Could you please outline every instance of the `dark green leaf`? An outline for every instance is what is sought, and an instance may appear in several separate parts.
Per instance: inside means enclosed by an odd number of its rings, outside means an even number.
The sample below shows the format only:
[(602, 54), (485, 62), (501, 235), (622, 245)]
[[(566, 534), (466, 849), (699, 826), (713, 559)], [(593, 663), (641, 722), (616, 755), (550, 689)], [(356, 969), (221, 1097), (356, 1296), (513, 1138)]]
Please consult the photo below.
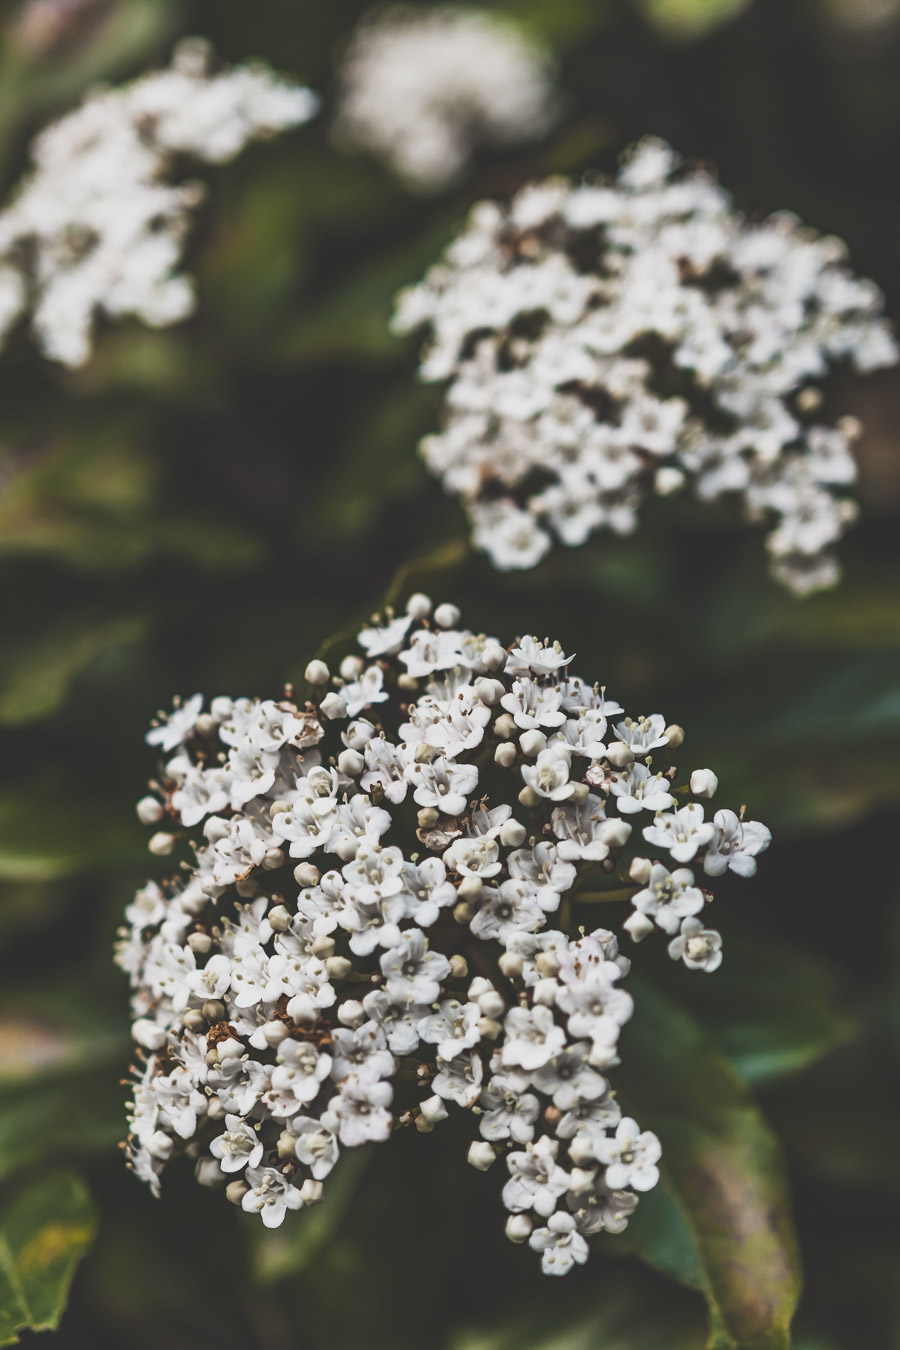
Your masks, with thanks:
[[(684, 1222), (684, 1234), (693, 1247), (710, 1310), (713, 1350), (789, 1350), (791, 1321), (799, 1293), (800, 1276), (783, 1163), (777, 1143), (737, 1071), (689, 1016), (645, 983), (632, 980), (637, 1012), (623, 1039), (622, 1097), (643, 1126), (658, 1133), (664, 1149), (664, 1183)], [(683, 1251), (674, 1261), (667, 1245), (667, 1260), (660, 1265), (671, 1273), (673, 1264), (691, 1270), (690, 1255)], [(651, 1260), (658, 1256), (657, 1246), (649, 1243), (641, 1253)]]
[(0, 1345), (15, 1343), (21, 1331), (56, 1329), (65, 1309), (69, 1288), (76, 1266), (88, 1248), (95, 1233), (95, 1221), (89, 1194), (78, 1177), (69, 1173), (51, 1173), (17, 1188), (7, 1199), (0, 1212)]

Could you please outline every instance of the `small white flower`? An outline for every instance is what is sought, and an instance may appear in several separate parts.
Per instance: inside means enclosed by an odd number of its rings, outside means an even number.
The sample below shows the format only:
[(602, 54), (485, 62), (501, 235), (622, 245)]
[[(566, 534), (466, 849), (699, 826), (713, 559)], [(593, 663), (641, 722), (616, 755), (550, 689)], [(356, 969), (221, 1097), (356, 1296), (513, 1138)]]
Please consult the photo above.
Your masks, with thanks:
[(767, 849), (771, 841), (771, 833), (767, 827), (756, 821), (744, 821), (731, 810), (719, 810), (714, 817), (715, 832), (704, 860), (704, 871), (711, 876), (720, 875), (729, 869), (744, 877), (755, 876), (757, 869), (757, 855)]
[(656, 1164), (661, 1156), (661, 1148), (657, 1137), (649, 1131), (641, 1132), (633, 1118), (626, 1117), (619, 1124), (615, 1136), (596, 1148), (596, 1159), (606, 1166), (605, 1182), (612, 1191), (622, 1190), (629, 1186), (638, 1191), (648, 1191), (658, 1183), (659, 1173)]
[(568, 1189), (570, 1177), (557, 1163), (558, 1142), (547, 1135), (542, 1135), (536, 1142), (527, 1144), (525, 1151), (508, 1154), (507, 1161), (510, 1177), (503, 1190), (503, 1202), (506, 1208), (513, 1212), (532, 1210), (543, 1217), (552, 1214), (559, 1198)]
[(675, 861), (681, 863), (691, 862), (698, 850), (713, 839), (715, 828), (712, 823), (704, 821), (703, 807), (697, 803), (691, 803), (670, 814), (659, 814), (652, 825), (644, 828), (643, 837), (647, 842), (668, 850)]
[(288, 1209), (295, 1210), (304, 1206), (299, 1190), (275, 1167), (248, 1168), (245, 1177), (251, 1189), (243, 1196), (242, 1207), (247, 1213), (259, 1213), (266, 1228), (275, 1228), (280, 1226)]
[(680, 932), (668, 945), (668, 954), (674, 960), (681, 960), (688, 969), (705, 971), (710, 973), (718, 969), (722, 962), (722, 939), (720, 934), (714, 930), (706, 930), (697, 918), (687, 918), (682, 921)]
[(230, 1173), (238, 1171), (245, 1167), (257, 1168), (263, 1156), (264, 1148), (258, 1134), (247, 1121), (234, 1114), (227, 1114), (225, 1118), (226, 1132), (212, 1140), (210, 1144), (210, 1153), (218, 1160), (223, 1172)]
[(517, 1007), (510, 1009), (504, 1020), (506, 1039), (501, 1054), (502, 1064), (509, 1066), (517, 1066), (530, 1071), (545, 1065), (562, 1050), (565, 1044), (565, 1031), (555, 1023), (552, 1011), (548, 1007), (539, 1006), (531, 1009)]
[(529, 1240), (529, 1246), (542, 1254), (541, 1268), (545, 1275), (564, 1275), (576, 1264), (583, 1264), (588, 1258), (588, 1245), (584, 1237), (576, 1228), (575, 1218), (563, 1211), (552, 1213), (546, 1226), (532, 1231)]

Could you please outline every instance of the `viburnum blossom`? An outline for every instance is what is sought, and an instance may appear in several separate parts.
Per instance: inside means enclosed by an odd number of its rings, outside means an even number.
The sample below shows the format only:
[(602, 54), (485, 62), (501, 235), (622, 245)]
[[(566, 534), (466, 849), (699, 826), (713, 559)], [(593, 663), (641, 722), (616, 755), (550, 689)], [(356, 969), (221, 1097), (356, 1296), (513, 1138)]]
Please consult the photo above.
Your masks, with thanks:
[(687, 169), (664, 142), (646, 138), (630, 152), (614, 182), (554, 179), (524, 187), (507, 207), (485, 200), (474, 207), (464, 230), (420, 284), (400, 293), (394, 330), (427, 332), (421, 379), (447, 384), (442, 431), (422, 441), (424, 461), (466, 508), (475, 542), (499, 569), (532, 568), (557, 540), (575, 547), (600, 528), (627, 535), (647, 492), (668, 495), (688, 485), (703, 502), (735, 493), (748, 519), (772, 524), (767, 542), (774, 576), (800, 595), (835, 583), (840, 570), (832, 548), (857, 513), (846, 492), (857, 475), (852, 445), (860, 430), (854, 419), (822, 422), (820, 385), (833, 365), (843, 361), (867, 372), (898, 359), (877, 286), (850, 273), (841, 241), (815, 235), (786, 211), (757, 222), (746, 219), (706, 171)]
[(725, 809), (706, 819), (703, 802), (718, 785), (710, 769), (681, 773), (671, 763), (685, 733), (659, 715), (630, 717), (602, 688), (576, 677), (563, 647), (526, 635), (508, 646), (460, 627), (459, 611), (418, 594), (402, 616), (389, 612), (358, 635), (365, 656), (346, 654), (334, 676), (320, 659), (307, 667), (307, 698), (214, 698), (206, 711), (197, 695), (161, 715), (146, 739), (162, 753), (160, 776), (137, 807), (158, 857), (189, 843), (193, 856), (159, 884), (150, 881), (127, 908), (116, 957), (130, 977), (137, 1057), (127, 1153), (131, 1166), (157, 1193), (164, 1164), (182, 1152), (196, 1160), (198, 1181), (226, 1186), (228, 1198), (275, 1227), (290, 1210), (316, 1203), (342, 1152), (412, 1125), (427, 1134), (455, 1108), (473, 1113), (469, 1162), (484, 1170), (503, 1156), (509, 1237), (532, 1244), (546, 1273), (561, 1274), (585, 1260), (590, 1233), (623, 1230), (638, 1198), (658, 1180), (659, 1140), (620, 1111), (610, 1079), (633, 998), (622, 986), (630, 966), (613, 931), (584, 924), (597, 901), (632, 899), (624, 930), (637, 942), (656, 929), (666, 936), (670, 956), (692, 970), (713, 971), (721, 960), (721, 937), (698, 917), (712, 898), (703, 881), (729, 868), (748, 876), (771, 838), (765, 826)]
[(338, 111), (333, 131), (338, 144), (363, 148), (383, 158), (413, 191), (432, 192), (452, 184), (462, 175), (476, 146), (505, 147), (541, 137), (554, 122), (557, 110), (552, 60), (508, 17), (475, 8), (445, 4), (425, 9), (401, 4), (366, 15), (346, 47), (339, 70)]
[(247, 144), (309, 121), (319, 102), (311, 90), (277, 78), (267, 67), (255, 63), (216, 73), (208, 43), (195, 37), (178, 44), (170, 67), (144, 75), (126, 86), (92, 91), (79, 108), (42, 130), (31, 147), (32, 167), (0, 218), (0, 342), (23, 314), (28, 314), (43, 354), (72, 367), (88, 360), (96, 317), (134, 315), (156, 328), (184, 319), (195, 307), (192, 280), (178, 270), (191, 213), (203, 196), (203, 184), (196, 181), (172, 181), (175, 165), (186, 159), (218, 164), (234, 158)]

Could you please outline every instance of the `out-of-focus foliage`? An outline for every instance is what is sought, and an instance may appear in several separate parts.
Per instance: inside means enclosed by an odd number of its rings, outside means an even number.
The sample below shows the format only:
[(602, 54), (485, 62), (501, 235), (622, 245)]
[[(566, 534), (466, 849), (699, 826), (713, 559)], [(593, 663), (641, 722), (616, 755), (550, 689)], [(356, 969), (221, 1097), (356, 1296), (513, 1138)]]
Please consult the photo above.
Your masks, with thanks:
[[(23, 340), (0, 357), (0, 1339), (57, 1320), (74, 1265), (92, 1235), (90, 1192), (100, 1227), (56, 1340), (61, 1346), (409, 1350), (703, 1350), (711, 1317), (713, 1346), (765, 1350), (892, 1350), (900, 1341), (898, 1279), (900, 968), (892, 815), (900, 801), (900, 381), (894, 373), (834, 387), (835, 406), (862, 416), (863, 518), (844, 550), (848, 576), (838, 591), (798, 604), (767, 581), (760, 537), (721, 510), (658, 502), (633, 538), (559, 552), (533, 574), (499, 577), (461, 548), (462, 518), (418, 465), (414, 444), (436, 421), (436, 395), (414, 383), (415, 351), (387, 334), (393, 291), (421, 274), (478, 195), (509, 192), (530, 175), (612, 168), (617, 151), (648, 130), (718, 168), (744, 209), (789, 208), (848, 239), (856, 266), (882, 283), (895, 316), (900, 302), (900, 195), (894, 170), (900, 125), (896, 8), (825, 0), (506, 0), (501, 6), (558, 46), (567, 114), (551, 140), (520, 153), (482, 158), (463, 189), (430, 202), (410, 199), (377, 164), (333, 152), (325, 135), (335, 46), (364, 8), (357, 0), (28, 0), (0, 15), (0, 173), (7, 190), (23, 166), (28, 136), (96, 79), (124, 79), (165, 58), (176, 36), (201, 31), (229, 61), (257, 54), (324, 93), (323, 120), (208, 173), (210, 192), (190, 249), (201, 303), (189, 324), (162, 332), (125, 324), (101, 333), (93, 360), (77, 374), (48, 367)], [(757, 882), (723, 890), (726, 963), (716, 977), (694, 976), (652, 958), (624, 1048), (623, 1095), (664, 1139), (667, 1178), (622, 1237), (602, 1240), (603, 1259), (563, 1281), (535, 1280), (532, 1259), (504, 1241), (497, 1188), (467, 1166), (452, 1124), (346, 1160), (323, 1205), (272, 1232), (174, 1173), (157, 1203), (121, 1167), (127, 992), (108, 955), (120, 913), (135, 883), (156, 872), (132, 808), (156, 762), (140, 741), (149, 717), (175, 693), (277, 693), (324, 641), (379, 604), (396, 574), (396, 593), (422, 584), (462, 605), (469, 625), (555, 635), (618, 694), (685, 725), (696, 765), (721, 765), (721, 793), (772, 825), (776, 838)], [(798, 1291), (790, 1211), (793, 1206), (805, 1279), (792, 1341), (785, 1329)]]

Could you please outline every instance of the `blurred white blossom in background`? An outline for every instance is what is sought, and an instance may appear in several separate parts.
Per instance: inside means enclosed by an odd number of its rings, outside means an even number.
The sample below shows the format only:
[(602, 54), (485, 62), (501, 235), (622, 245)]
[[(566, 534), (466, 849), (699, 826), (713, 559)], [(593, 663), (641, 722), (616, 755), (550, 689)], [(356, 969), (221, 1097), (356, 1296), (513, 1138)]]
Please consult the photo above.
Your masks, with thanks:
[(715, 972), (722, 960), (721, 935), (704, 924), (708, 879), (727, 871), (750, 877), (771, 838), (767, 827), (729, 810), (704, 810), (719, 783), (709, 768), (681, 775), (672, 762), (685, 732), (659, 715), (631, 717), (600, 687), (580, 680), (561, 646), (526, 636), (509, 647), (460, 627), (459, 609), (416, 594), (402, 615), (390, 612), (357, 635), (364, 657), (348, 654), (334, 677), (321, 659), (308, 664), (306, 702), (287, 689), (281, 701), (192, 697), (163, 716), (146, 738), (165, 755), (160, 778), (137, 806), (155, 856), (168, 857), (194, 828), (193, 861), (139, 891), (127, 910), (116, 957), (130, 977), (137, 1053), (128, 1155), (133, 1170), (157, 1192), (163, 1166), (181, 1151), (194, 1158), (200, 1183), (226, 1186), (228, 1198), (275, 1228), (291, 1210), (316, 1203), (341, 1152), (411, 1125), (427, 1134), (457, 1107), (473, 1113), (468, 1162), (483, 1171), (504, 1157), (507, 1235), (538, 1250), (546, 1274), (563, 1274), (586, 1259), (588, 1234), (623, 1231), (639, 1197), (658, 1181), (659, 1140), (621, 1112), (609, 1079), (633, 998), (620, 986), (630, 967), (612, 930), (577, 924), (598, 901), (631, 903), (622, 927), (634, 943), (661, 931), (672, 959), (695, 971)]
[(178, 270), (191, 213), (203, 196), (203, 185), (195, 181), (171, 182), (174, 167), (185, 158), (214, 163), (229, 161), (250, 142), (304, 123), (315, 113), (319, 101), (310, 90), (280, 79), (264, 66), (252, 64), (216, 73), (207, 43), (191, 38), (179, 44), (169, 68), (147, 74), (125, 86), (91, 91), (81, 106), (40, 132), (31, 149), (33, 166), (0, 218), (0, 342), (23, 315), (29, 314), (38, 343), (46, 356), (70, 366), (82, 365), (89, 358), (95, 318), (133, 315), (156, 327), (185, 318), (195, 306), (192, 280)]
[(477, 146), (506, 147), (539, 138), (555, 123), (558, 107), (552, 58), (531, 41), (510, 18), (474, 8), (444, 5), (422, 10), (401, 4), (364, 17), (341, 57), (334, 135), (338, 145), (363, 148), (384, 159), (411, 189), (424, 192), (437, 191), (458, 181)]
[(857, 476), (852, 444), (860, 429), (851, 418), (832, 425), (817, 420), (821, 382), (837, 361), (868, 372), (898, 359), (877, 286), (850, 273), (841, 241), (817, 235), (785, 211), (758, 223), (746, 220), (705, 170), (686, 170), (668, 144), (648, 137), (628, 155), (615, 181), (576, 184), (559, 177), (523, 188), (507, 207), (482, 201), (472, 211), (466, 228), (422, 282), (400, 294), (394, 321), (396, 332), (427, 331), (421, 378), (447, 384), (443, 430), (421, 443), (426, 464), (467, 508), (475, 542), (499, 569), (533, 568), (556, 540), (576, 547), (601, 527), (624, 535), (636, 527), (638, 506), (649, 491), (665, 496), (687, 486), (704, 501), (735, 493), (749, 519), (773, 522), (767, 542), (774, 575), (799, 595), (835, 583), (840, 569), (832, 548), (856, 515), (855, 503), (843, 494)]

